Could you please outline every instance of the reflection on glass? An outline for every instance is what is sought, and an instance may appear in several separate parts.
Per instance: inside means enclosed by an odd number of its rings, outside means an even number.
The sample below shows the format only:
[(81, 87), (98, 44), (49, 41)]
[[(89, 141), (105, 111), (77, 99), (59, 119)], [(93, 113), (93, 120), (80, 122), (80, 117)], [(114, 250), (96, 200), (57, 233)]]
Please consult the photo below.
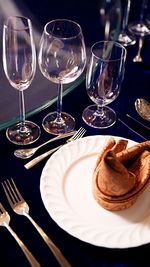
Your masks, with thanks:
[(33, 39), (31, 22), (28, 18), (16, 16), (11, 16), (5, 21), (3, 29), (3, 64), (5, 73), (8, 80), (11, 85), (12, 86), (19, 91), (19, 96), (20, 118), (20, 122), (8, 128), (7, 127), (6, 135), (9, 140), (14, 143), (20, 145), (25, 145), (30, 144), (34, 142), (39, 138), (40, 134), (40, 128), (34, 123), (30, 121), (26, 121), (25, 118), (24, 90), (29, 87), (34, 77), (36, 68), (36, 56), (35, 45)]
[(80, 76), (84, 69), (86, 62), (86, 56), (84, 40), (82, 32), (80, 25), (75, 22), (69, 20), (61, 19), (57, 19), (50, 22), (45, 25), (41, 40), (39, 56), (39, 66), (42, 73), (46, 78), (54, 83), (58, 83), (58, 92), (57, 111), (49, 113), (43, 120), (43, 128), (48, 132), (56, 135), (65, 133), (70, 131), (74, 129), (75, 125), (75, 121), (73, 117), (69, 114), (62, 111), (62, 101), (63, 85), (70, 83), (74, 81)]
[(95, 104), (87, 107), (83, 112), (82, 117), (85, 122), (90, 126), (96, 128), (107, 128), (111, 126), (115, 123), (116, 119), (116, 115), (114, 111), (106, 105), (112, 102), (116, 99), (119, 94), (122, 80), (123, 80), (126, 55), (126, 50), (121, 44), (111, 41), (101, 41), (94, 44), (91, 49), (91, 54), (89, 63), (87, 68), (86, 81), (86, 85), (87, 93), (90, 98)]

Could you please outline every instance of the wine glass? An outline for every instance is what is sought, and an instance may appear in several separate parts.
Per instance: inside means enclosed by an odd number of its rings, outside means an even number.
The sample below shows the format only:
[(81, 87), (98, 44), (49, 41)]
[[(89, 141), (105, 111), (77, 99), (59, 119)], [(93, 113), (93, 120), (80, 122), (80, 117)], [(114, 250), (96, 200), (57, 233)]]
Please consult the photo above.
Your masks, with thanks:
[(143, 47), (144, 41), (144, 37), (148, 35), (150, 35), (150, 31), (149, 26), (145, 18), (144, 19), (145, 12), (147, 8), (148, 0), (143, 0), (141, 4), (140, 15), (140, 17), (138, 21), (132, 22), (133, 23), (129, 24), (129, 28), (130, 32), (131, 32), (137, 36), (139, 40), (138, 41), (138, 48), (137, 55), (133, 58), (133, 62), (141, 62), (143, 61), (141, 56), (141, 52)]
[(125, 67), (126, 51), (125, 47), (120, 44), (116, 42), (110, 41), (99, 41), (94, 44), (91, 49), (91, 53), (86, 75), (86, 85), (87, 93), (90, 98), (96, 105), (91, 105), (86, 108), (85, 109), (82, 114), (82, 117), (85, 123), (92, 127), (97, 128), (107, 128), (111, 126), (115, 123), (116, 119), (116, 113), (110, 108), (105, 104), (108, 104), (115, 100), (119, 94), (122, 80), (123, 80)]
[(31, 20), (25, 17), (17, 16), (10, 16), (4, 24), (3, 29), (3, 63), (4, 71), (9, 82), (19, 93), (20, 120), (20, 122), (7, 128), (6, 133), (7, 138), (13, 143), (19, 145), (25, 145), (30, 144), (34, 142), (39, 138), (40, 134), (40, 127), (34, 123), (30, 121), (26, 121), (25, 118), (24, 90), (29, 87), (34, 77), (36, 68), (36, 56), (35, 45), (33, 39)]
[(126, 0), (126, 3), (124, 13), (123, 19), (121, 32), (120, 33), (118, 37), (118, 42), (125, 46), (135, 45), (134, 44), (136, 43), (136, 39), (132, 33), (130, 31), (129, 33), (128, 27), (128, 23), (130, 10), (131, 4), (131, 0)]
[(140, 37), (142, 36), (143, 37), (150, 34), (150, 31), (147, 23), (145, 17), (144, 19), (144, 14), (147, 8), (148, 0), (143, 0), (141, 4), (140, 15), (140, 17), (138, 21), (132, 22), (129, 26), (129, 30), (136, 35)]
[(57, 19), (49, 22), (45, 25), (43, 33), (41, 38), (39, 56), (39, 66), (42, 73), (47, 79), (53, 82), (58, 84), (58, 90), (57, 111), (49, 113), (43, 120), (42, 124), (44, 129), (49, 133), (56, 135), (63, 134), (69, 132), (73, 130), (75, 126), (75, 121), (73, 117), (69, 114), (62, 111), (62, 101), (63, 85), (70, 83), (74, 81), (80, 76), (83, 71), (85, 67), (86, 61), (86, 55), (84, 39), (82, 31), (80, 25), (73, 21), (65, 19)]

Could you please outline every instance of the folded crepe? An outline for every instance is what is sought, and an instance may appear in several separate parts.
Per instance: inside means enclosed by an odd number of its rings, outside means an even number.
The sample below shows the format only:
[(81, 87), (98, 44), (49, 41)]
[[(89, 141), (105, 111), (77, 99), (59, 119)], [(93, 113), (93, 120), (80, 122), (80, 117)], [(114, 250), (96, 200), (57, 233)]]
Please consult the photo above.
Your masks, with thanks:
[[(101, 204), (108, 209), (113, 210), (117, 210), (122, 209), (128, 207), (135, 202), (136, 198), (146, 187), (150, 179), (150, 141), (142, 142), (144, 143), (137, 144), (129, 148), (127, 148), (128, 141), (121, 139), (116, 141), (112, 138), (110, 138), (104, 147), (97, 160), (93, 175), (93, 193), (95, 198), (97, 202)], [(111, 200), (114, 203), (110, 203)], [(116, 206), (114, 205), (116, 201)]]

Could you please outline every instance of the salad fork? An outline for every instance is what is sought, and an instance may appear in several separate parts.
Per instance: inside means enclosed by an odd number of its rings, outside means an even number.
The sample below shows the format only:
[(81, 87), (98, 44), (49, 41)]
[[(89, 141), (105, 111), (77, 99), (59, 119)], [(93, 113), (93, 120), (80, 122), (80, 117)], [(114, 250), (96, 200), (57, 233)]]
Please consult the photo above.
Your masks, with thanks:
[[(25, 168), (28, 169), (29, 169), (45, 158), (50, 155), (64, 145), (61, 145), (56, 147), (52, 149), (51, 149), (48, 151), (44, 153), (39, 156), (38, 156), (24, 165)], [(74, 135), (65, 142), (66, 143), (76, 140), (82, 137), (83, 137), (84, 133), (85, 135), (86, 130), (82, 127), (80, 127), (78, 131), (76, 131)]]
[(11, 178), (11, 180), (5, 180), (2, 184), (4, 190), (9, 203), (15, 213), (26, 216), (37, 230), (57, 260), (60, 265), (60, 266), (65, 267), (71, 267), (71, 265), (69, 263), (58, 248), (53, 242), (47, 235), (43, 230), (32, 218), (29, 214), (29, 207), (26, 201), (24, 200), (17, 187), (15, 184), (14, 180)]
[(21, 248), (27, 258), (29, 262), (32, 267), (40, 267), (40, 264), (38, 262), (31, 253), (18, 236), (9, 225), (10, 219), (9, 213), (7, 212), (1, 203), (0, 204), (0, 226), (3, 226), (7, 228), (7, 229), (15, 239)]

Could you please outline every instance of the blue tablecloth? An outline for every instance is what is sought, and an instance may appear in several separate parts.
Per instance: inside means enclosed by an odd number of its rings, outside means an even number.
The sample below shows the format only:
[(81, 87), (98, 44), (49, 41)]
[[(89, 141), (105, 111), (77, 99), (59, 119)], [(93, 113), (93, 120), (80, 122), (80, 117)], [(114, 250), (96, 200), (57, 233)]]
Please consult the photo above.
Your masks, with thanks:
[[(0, 132), (0, 182), (7, 178), (13, 177), (20, 190), (30, 206), (30, 213), (33, 217), (61, 250), (73, 267), (145, 267), (149, 266), (150, 243), (135, 248), (121, 249), (110, 249), (103, 247), (99, 247), (83, 242), (64, 231), (53, 221), (47, 212), (42, 202), (39, 188), (41, 173), (47, 160), (47, 158), (30, 170), (25, 170), (24, 165), (29, 160), (22, 160), (15, 157), (13, 153), (17, 146), (13, 145), (6, 139), (5, 130)], [(129, 47), (127, 53), (126, 70), (121, 92), (117, 99), (110, 105), (116, 112), (118, 117), (126, 121), (126, 113), (132, 114), (137, 119), (149, 126), (149, 122), (143, 121), (135, 111), (134, 103), (137, 97), (143, 97), (150, 101), (150, 38), (146, 36), (142, 54), (144, 62), (139, 64), (131, 62), (137, 51), (137, 43), (134, 47)], [(103, 130), (93, 129), (86, 125), (83, 121), (81, 116), (84, 108), (88, 105), (92, 103), (86, 92), (85, 81), (73, 91), (63, 98), (63, 110), (73, 115), (76, 120), (76, 129), (82, 126), (85, 127), (87, 131), (86, 135), (113, 135), (128, 138), (141, 143), (144, 140), (127, 128), (118, 121), (111, 128)], [(7, 201), (3, 191), (2, 186), (0, 186), (0, 200), (11, 215), (10, 225), (18, 234), (40, 262), (42, 267), (54, 267), (58, 266), (56, 260), (32, 225), (25, 217), (17, 215), (12, 211)], [(5, 267), (13, 266), (18, 267), (30, 266), (17, 244), (5, 228), (0, 227), (0, 245), (1, 249), (0, 256), (0, 266)], [(47, 113), (56, 109), (56, 105), (54, 105), (29, 119), (37, 123), (41, 126), (42, 119)], [(42, 130), (41, 138), (35, 143), (38, 145), (52, 136)], [(44, 146), (36, 155), (40, 154), (49, 148)], [(96, 41), (95, 36), (92, 41)], [(97, 40), (99, 40), (97, 32)]]

